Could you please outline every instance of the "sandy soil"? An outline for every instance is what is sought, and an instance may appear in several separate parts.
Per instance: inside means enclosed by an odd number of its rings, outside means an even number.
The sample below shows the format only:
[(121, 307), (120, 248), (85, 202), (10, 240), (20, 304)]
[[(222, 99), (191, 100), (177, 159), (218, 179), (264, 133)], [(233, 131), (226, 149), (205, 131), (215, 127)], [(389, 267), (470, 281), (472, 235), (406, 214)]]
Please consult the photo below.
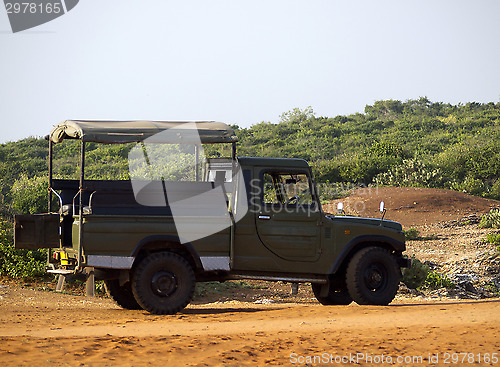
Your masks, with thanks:
[[(477, 301), (439, 300), (397, 297), (390, 306), (382, 307), (350, 305), (346, 306), (321, 306), (313, 299), (309, 286), (301, 286), (298, 296), (289, 296), (289, 288), (272, 283), (267, 288), (235, 289), (225, 296), (204, 295), (180, 313), (172, 316), (159, 316), (140, 311), (123, 310), (106, 298), (92, 298), (24, 288), (10, 282), (0, 282), (0, 363), (5, 366), (84, 366), (147, 366), (208, 366), (315, 365), (348, 366), (399, 365), (403, 366), (500, 365), (500, 298)], [(386, 192), (371, 196), (359, 195), (354, 201), (364, 199), (366, 207), (375, 212), (381, 195), (388, 205), (388, 218), (402, 221), (405, 227), (417, 226), (423, 235), (435, 235), (434, 240), (409, 242), (409, 253), (442, 263), (452, 258), (465, 258), (473, 256), (480, 246), (476, 240), (487, 232), (471, 228), (442, 228), (437, 223), (442, 220), (457, 219), (471, 213), (484, 213), (497, 203), (467, 196), (462, 200), (442, 190), (432, 191), (383, 188)]]
[[(445, 358), (454, 353), (474, 353), (470, 360), (488, 357), (487, 353), (498, 353), (500, 346), (500, 300), (475, 301), (427, 302), (400, 298), (387, 307), (362, 306), (355, 305), (326, 307), (315, 303), (289, 304), (259, 304), (238, 301), (220, 302), (191, 306), (175, 316), (154, 316), (141, 311), (122, 310), (107, 299), (93, 299), (28, 289), (2, 288), (0, 311), (0, 361), (6, 366), (49, 365), (134, 366), (151, 365), (230, 366), (253, 365), (306, 365), (306, 358), (316, 358), (316, 362), (329, 362), (325, 365), (347, 365), (351, 363), (335, 363), (335, 358), (351, 357), (354, 365), (368, 366), (367, 358), (392, 358), (393, 365), (446, 365)], [(429, 355), (438, 356), (439, 364), (431, 363)], [(405, 358), (413, 363), (396, 363), (398, 357)], [(482, 360), (478, 365), (489, 365)], [(308, 363), (315, 366), (322, 363)]]

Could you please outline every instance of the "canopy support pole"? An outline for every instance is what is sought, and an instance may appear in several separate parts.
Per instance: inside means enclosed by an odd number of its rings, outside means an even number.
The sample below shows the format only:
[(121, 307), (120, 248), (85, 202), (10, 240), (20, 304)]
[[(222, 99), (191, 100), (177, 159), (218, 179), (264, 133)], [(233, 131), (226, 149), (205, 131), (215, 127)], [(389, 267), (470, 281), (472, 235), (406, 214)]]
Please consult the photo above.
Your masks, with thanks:
[(49, 160), (49, 164), (48, 171), (49, 169), (48, 175), (49, 173), (48, 192), (48, 213), (52, 213), (52, 189), (51, 191), (52, 185), (52, 181), (53, 161), (53, 156), (52, 158), (53, 152), (53, 144), (51, 140), (49, 138), (49, 144), (48, 148), (49, 152), (48, 158)]
[(83, 207), (84, 179), (85, 157), (85, 142), (82, 136), (80, 147), (80, 151), (81, 155), (80, 160), (80, 171), (79, 194), (79, 238), (78, 249), (77, 270), (81, 269), (81, 265), (83, 249), (83, 224), (84, 220), (83, 215)]

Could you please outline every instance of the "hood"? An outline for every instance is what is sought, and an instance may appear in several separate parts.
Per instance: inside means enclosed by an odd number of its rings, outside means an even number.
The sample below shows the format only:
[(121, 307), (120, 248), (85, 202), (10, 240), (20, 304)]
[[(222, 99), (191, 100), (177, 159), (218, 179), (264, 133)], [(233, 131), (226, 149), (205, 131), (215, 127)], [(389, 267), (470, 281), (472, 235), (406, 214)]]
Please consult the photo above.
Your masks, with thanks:
[(350, 216), (329, 216), (330, 219), (337, 222), (342, 222), (355, 224), (366, 225), (380, 226), (393, 229), (395, 230), (402, 231), (402, 225), (397, 222), (389, 220), (383, 220), (375, 218), (354, 217)]

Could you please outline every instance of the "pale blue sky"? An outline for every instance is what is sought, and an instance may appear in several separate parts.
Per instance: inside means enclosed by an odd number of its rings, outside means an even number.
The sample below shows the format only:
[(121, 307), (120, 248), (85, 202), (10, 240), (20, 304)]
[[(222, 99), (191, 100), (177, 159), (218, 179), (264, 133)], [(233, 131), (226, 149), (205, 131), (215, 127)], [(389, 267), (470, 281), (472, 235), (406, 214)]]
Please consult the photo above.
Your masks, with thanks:
[(53, 21), (27, 31), (12, 34), (5, 9), (0, 7), (0, 142), (47, 134), (53, 125), (65, 119), (100, 119), (217, 120), (246, 127), (262, 121), (278, 122), (281, 114), (296, 107), (311, 106), (319, 117), (363, 112), (365, 105), (381, 99), (409, 99), (427, 95), (431, 100), (454, 103), (500, 101), (500, 0), (344, 1), (324, 0), (294, 1), (240, 1), (232, 0), (178, 1), (82, 0), (72, 11)]

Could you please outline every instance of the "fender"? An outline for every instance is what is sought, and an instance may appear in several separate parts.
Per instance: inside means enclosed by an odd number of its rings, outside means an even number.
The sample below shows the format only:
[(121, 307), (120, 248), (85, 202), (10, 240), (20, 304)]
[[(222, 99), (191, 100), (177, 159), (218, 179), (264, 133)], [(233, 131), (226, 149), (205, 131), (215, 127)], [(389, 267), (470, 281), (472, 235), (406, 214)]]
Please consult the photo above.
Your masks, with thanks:
[(400, 252), (404, 251), (406, 247), (404, 242), (399, 241), (387, 236), (377, 235), (362, 235), (364, 236), (359, 236), (351, 240), (343, 249), (330, 269), (328, 274), (333, 274), (337, 272), (343, 263), (346, 258), (363, 243), (383, 243), (387, 244), (394, 250)]
[(178, 244), (181, 247), (188, 251), (195, 263), (196, 268), (203, 269), (203, 266), (199, 255), (196, 250), (190, 242), (186, 242), (181, 244), (181, 241), (179, 237), (172, 235), (152, 235), (142, 239), (135, 247), (131, 255), (132, 257), (136, 258), (142, 248), (149, 243), (153, 242), (162, 241), (174, 243)]

